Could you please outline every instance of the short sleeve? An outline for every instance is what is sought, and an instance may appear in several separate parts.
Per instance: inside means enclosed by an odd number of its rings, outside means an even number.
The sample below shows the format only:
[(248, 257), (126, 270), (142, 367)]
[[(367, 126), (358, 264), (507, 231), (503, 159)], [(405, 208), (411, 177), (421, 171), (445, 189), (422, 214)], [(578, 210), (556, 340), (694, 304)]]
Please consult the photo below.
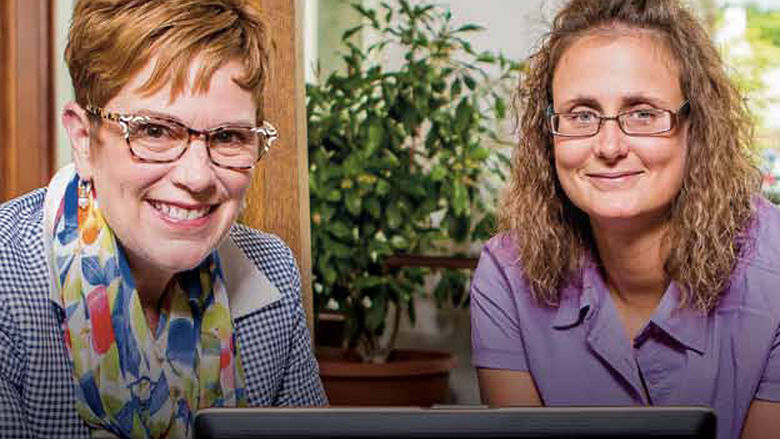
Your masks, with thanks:
[(494, 251), (495, 238), (484, 247), (472, 280), (470, 291), (471, 303), (470, 307), (471, 319), (472, 361), (475, 367), (521, 371), (528, 371), (528, 364), (518, 318), (515, 296), (518, 292), (514, 291), (499, 258)]
[(755, 398), (768, 401), (780, 402), (780, 326), (775, 333), (768, 360), (755, 395)]

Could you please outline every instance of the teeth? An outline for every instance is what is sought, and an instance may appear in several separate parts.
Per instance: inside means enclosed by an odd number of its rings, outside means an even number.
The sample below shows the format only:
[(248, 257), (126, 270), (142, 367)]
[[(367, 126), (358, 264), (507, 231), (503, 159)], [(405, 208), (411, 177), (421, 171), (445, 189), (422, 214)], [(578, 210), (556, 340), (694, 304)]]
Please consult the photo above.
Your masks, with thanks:
[(206, 207), (199, 209), (186, 209), (158, 202), (152, 202), (153, 207), (168, 217), (175, 220), (184, 221), (197, 219), (203, 217), (208, 214), (210, 207)]

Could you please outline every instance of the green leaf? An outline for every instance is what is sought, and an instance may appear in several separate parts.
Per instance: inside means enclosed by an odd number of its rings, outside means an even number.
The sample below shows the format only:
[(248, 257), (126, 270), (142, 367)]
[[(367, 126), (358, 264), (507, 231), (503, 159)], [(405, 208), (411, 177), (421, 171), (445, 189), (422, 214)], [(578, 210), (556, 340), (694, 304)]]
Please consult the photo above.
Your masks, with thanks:
[(400, 161), (398, 158), (391, 150), (387, 149), (386, 151), (385, 149), (385, 160), (387, 163), (387, 167), (391, 168), (395, 168), (399, 166), (400, 165)]
[(430, 174), (430, 178), (434, 181), (441, 181), (445, 178), (447, 174), (447, 170), (441, 165), (436, 164), (432, 169)]
[(375, 219), (379, 219), (381, 216), (381, 208), (379, 202), (376, 198), (369, 197), (364, 200), (364, 206), (372, 217)]
[(464, 32), (483, 31), (485, 28), (482, 26), (474, 24), (467, 24), (462, 26), (455, 30), (456, 33)]
[(400, 227), (402, 221), (402, 217), (400, 209), (397, 203), (392, 203), (386, 210), (385, 214), (386, 214), (388, 226), (394, 229)]
[(381, 145), (384, 138), (384, 128), (381, 120), (377, 118), (371, 118), (369, 125), (367, 138), (365, 144), (365, 152), (367, 156), (371, 157)]
[(335, 222), (331, 223), (327, 226), (330, 232), (335, 236), (339, 238), (344, 238), (350, 235), (350, 229), (347, 225), (340, 221)]
[(451, 97), (454, 98), (461, 94), (462, 87), (462, 83), (460, 79), (458, 78), (453, 81), (450, 90)]
[(326, 197), (327, 200), (333, 202), (337, 202), (341, 200), (342, 196), (341, 191), (334, 189), (330, 191), (329, 191)]
[(337, 278), (337, 273), (332, 267), (328, 266), (322, 270), (322, 275), (323, 273), (324, 281), (328, 284), (334, 284)]
[(473, 91), (476, 87), (476, 82), (472, 77), (468, 75), (464, 75), (463, 80), (465, 84), (469, 89)]
[(467, 98), (462, 98), (456, 109), (455, 124), (455, 130), (460, 133), (464, 132), (468, 128), (471, 123), (473, 112), (474, 110)]
[(388, 195), (386, 194), (390, 193), (391, 187), (389, 183), (385, 180), (384, 179), (380, 179), (377, 184), (376, 187), (376, 193), (381, 196)]
[(506, 112), (507, 108), (505, 100), (501, 98), (496, 97), (494, 104), (494, 108), (496, 113), (496, 116), (500, 119), (502, 119), (506, 117)]
[(350, 257), (353, 253), (353, 248), (337, 242), (331, 241), (329, 245), (329, 248), (334, 255), (340, 258), (346, 258)]
[(478, 240), (485, 240), (491, 237), (496, 232), (497, 228), (497, 221), (495, 215), (491, 213), (488, 213), (480, 220), (474, 228), (472, 234), (472, 238)]
[(490, 63), (492, 63), (491, 64), (496, 62), (496, 56), (489, 52), (482, 52), (476, 59), (477, 62)]
[(342, 40), (347, 40), (351, 37), (356, 33), (360, 31), (363, 27), (362, 23), (361, 25), (356, 26), (349, 29), (344, 32), (342, 36)]
[(468, 206), (469, 202), (468, 197), (468, 193), (466, 187), (462, 183), (458, 182), (454, 182), (453, 187), (453, 195), (452, 204), (454, 212), (456, 216), (460, 216), (468, 210)]
[(396, 249), (400, 250), (408, 248), (409, 244), (408, 240), (404, 237), (401, 235), (396, 235), (391, 238), (391, 245)]
[(480, 146), (479, 145), (471, 154), (471, 158), (474, 160), (478, 161), (482, 161), (488, 158), (490, 154), (490, 150), (487, 148)]
[(359, 215), (362, 207), (362, 202), (361, 198), (357, 193), (353, 191), (348, 193), (345, 200), (347, 209), (352, 215), (357, 216)]

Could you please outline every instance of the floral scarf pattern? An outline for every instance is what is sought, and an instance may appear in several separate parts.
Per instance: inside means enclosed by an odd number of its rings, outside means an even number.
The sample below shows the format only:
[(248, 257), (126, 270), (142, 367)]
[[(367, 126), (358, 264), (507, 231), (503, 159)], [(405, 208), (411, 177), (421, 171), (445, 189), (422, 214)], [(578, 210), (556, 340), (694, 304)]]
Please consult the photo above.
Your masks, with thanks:
[(125, 256), (95, 201), (79, 204), (79, 178), (75, 175), (66, 188), (55, 217), (51, 246), (58, 288), (65, 313), (63, 325), (65, 340), (73, 365), (78, 412), (88, 425), (109, 431), (121, 437), (142, 438), (191, 437), (195, 411), (204, 407), (246, 405), (243, 373), (234, 334), (220, 262), (216, 251), (195, 269), (177, 275), (162, 301), (159, 321), (154, 334), (150, 330)]

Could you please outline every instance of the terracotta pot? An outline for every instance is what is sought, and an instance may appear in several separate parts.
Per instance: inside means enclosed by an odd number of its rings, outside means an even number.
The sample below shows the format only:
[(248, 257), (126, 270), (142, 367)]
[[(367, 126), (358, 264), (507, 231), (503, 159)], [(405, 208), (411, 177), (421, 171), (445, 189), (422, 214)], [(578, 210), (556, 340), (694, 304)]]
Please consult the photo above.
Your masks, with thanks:
[(449, 402), (449, 389), (448, 380), (450, 371), (457, 365), (453, 354), (440, 352), (413, 350), (394, 350), (385, 364), (361, 363), (353, 352), (335, 348), (317, 347), (317, 353), (322, 381), (331, 405), (342, 406), (420, 406), (424, 407)]

